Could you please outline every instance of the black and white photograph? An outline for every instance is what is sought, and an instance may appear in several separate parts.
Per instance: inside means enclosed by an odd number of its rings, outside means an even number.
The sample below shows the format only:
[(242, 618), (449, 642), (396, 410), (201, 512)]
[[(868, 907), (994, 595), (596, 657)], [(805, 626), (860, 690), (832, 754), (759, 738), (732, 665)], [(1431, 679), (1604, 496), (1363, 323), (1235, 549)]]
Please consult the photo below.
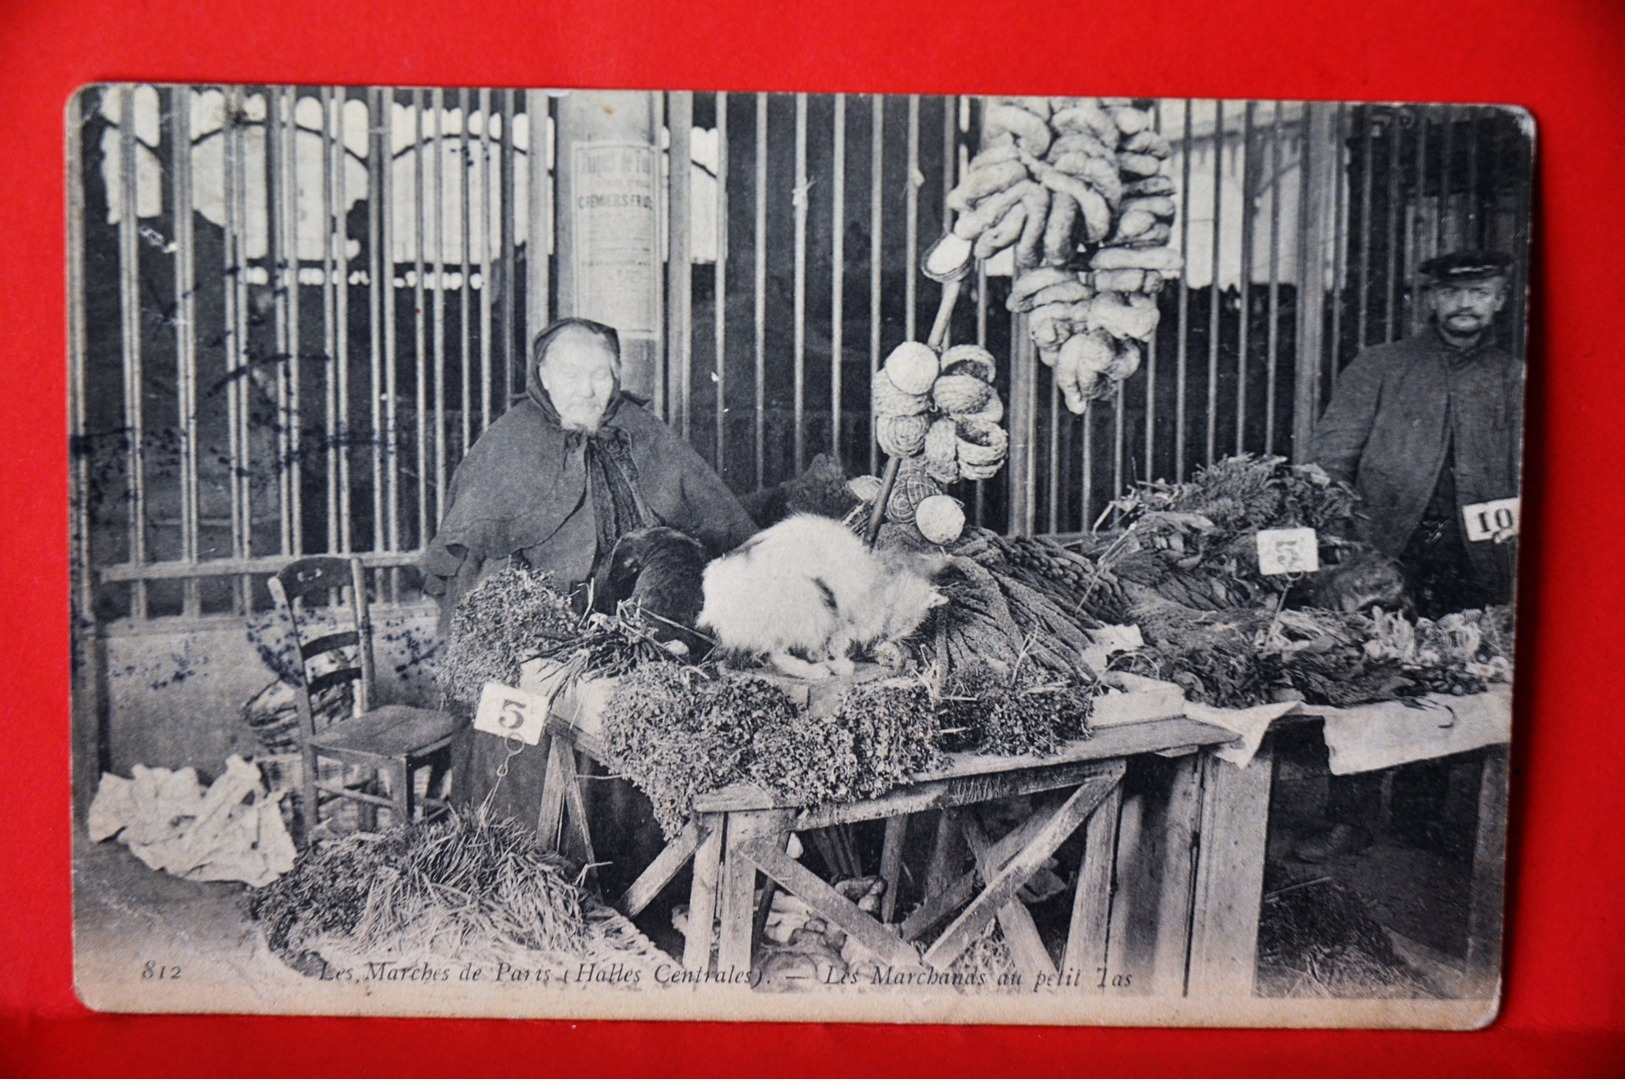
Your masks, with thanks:
[(1500, 1002), (1535, 121), (1516, 105), (1138, 98), (122, 83), (85, 86), (67, 104), (73, 835), (74, 986), (86, 1006), (106, 1012), (1470, 1029), (1493, 1021)]

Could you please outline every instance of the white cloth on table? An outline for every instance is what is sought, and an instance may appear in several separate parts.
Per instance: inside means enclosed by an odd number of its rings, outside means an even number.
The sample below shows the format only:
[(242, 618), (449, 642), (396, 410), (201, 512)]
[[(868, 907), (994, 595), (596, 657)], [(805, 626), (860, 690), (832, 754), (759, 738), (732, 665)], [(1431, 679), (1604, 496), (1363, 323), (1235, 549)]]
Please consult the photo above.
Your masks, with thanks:
[(1186, 705), (1186, 715), (1193, 720), (1217, 726), (1237, 733), (1237, 739), (1217, 750), (1216, 756), (1240, 768), (1246, 768), (1255, 756), (1270, 725), (1277, 719), (1299, 708), (1302, 702), (1294, 701), (1275, 702), (1244, 708), (1221, 708), (1190, 701)]
[(1312, 708), (1325, 717), (1324, 732), (1332, 775), (1365, 773), (1402, 764), (1461, 753), (1510, 741), (1511, 728), (1511, 688), (1503, 684), (1483, 693), (1464, 696), (1431, 696), (1411, 704), (1394, 701), (1343, 708)]

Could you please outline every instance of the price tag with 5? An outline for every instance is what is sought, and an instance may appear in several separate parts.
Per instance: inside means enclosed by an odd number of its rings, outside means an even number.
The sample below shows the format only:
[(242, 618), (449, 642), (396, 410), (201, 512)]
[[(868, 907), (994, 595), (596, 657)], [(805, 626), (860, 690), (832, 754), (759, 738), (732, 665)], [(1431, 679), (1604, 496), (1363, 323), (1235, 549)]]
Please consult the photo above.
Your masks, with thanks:
[(1270, 529), (1257, 531), (1256, 540), (1260, 571), (1266, 575), (1303, 574), (1319, 570), (1317, 536), (1313, 528), (1302, 528)]
[(539, 742), (548, 713), (549, 705), (547, 698), (495, 682), (487, 682), (483, 689), (474, 721), (474, 729), (502, 737), (516, 736), (526, 744), (534, 746)]
[(1517, 536), (1519, 524), (1519, 498), (1507, 498), (1462, 506), (1467, 540), (1475, 542), (1502, 540)]

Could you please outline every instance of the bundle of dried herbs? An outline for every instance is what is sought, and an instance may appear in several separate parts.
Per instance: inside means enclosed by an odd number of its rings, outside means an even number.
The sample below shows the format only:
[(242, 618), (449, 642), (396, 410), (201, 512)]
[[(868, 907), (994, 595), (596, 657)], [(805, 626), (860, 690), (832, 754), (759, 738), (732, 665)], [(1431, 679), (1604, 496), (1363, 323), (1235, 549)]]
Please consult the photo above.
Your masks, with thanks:
[(1266, 996), (1348, 997), (1393, 997), (1438, 996), (1437, 992), (1399, 958), (1388, 935), (1357, 893), (1328, 879), (1282, 889), (1265, 896), (1259, 926), (1258, 992)]
[(545, 645), (539, 656), (551, 659), (579, 658), (581, 675), (591, 677), (617, 677), (639, 666), (650, 663), (672, 665), (680, 664), (682, 659), (662, 646), (646, 621), (640, 617), (635, 607), (623, 604), (622, 608), (614, 615), (594, 613), (583, 620), (575, 637)]
[(251, 895), (251, 912), (272, 950), (295, 966), (312, 954), (385, 959), (452, 959), (496, 963), (539, 953), (579, 956), (587, 942), (581, 890), (571, 881), (564, 859), (544, 849), (534, 832), (512, 821), (455, 813), (440, 821), (405, 824), (379, 834), (359, 834), (309, 848), (288, 875)]
[(1068, 682), (1057, 675), (1030, 669), (1027, 677), (1016, 684), (987, 665), (971, 664), (944, 676), (936, 709), (939, 740), (944, 752), (970, 751), (998, 755), (1041, 755), (1053, 752), (1065, 742), (1089, 736), (1088, 719), (1093, 700), (1088, 686)]
[(830, 722), (853, 733), (855, 753), (861, 769), (857, 784), (861, 796), (874, 796), (893, 789), (938, 760), (936, 733), (937, 724), (928, 687), (920, 680), (898, 679), (857, 684), (845, 690)]
[(675, 837), (692, 814), (695, 797), (745, 778), (754, 736), (761, 730), (791, 722), (799, 712), (783, 691), (764, 681), (730, 676), (712, 676), (697, 668), (660, 664), (635, 667), (624, 676), (605, 709), (602, 733), (609, 766), (633, 782), (650, 798), (657, 819), (668, 838)]
[(795, 712), (791, 717), (771, 722), (756, 733), (752, 741), (749, 777), (781, 800), (806, 807), (858, 799), (860, 770), (854, 734), (847, 727), (831, 725), (827, 718), (816, 718), (804, 712)]
[(310, 942), (324, 935), (352, 935), (366, 906), (367, 896), (379, 869), (390, 859), (392, 847), (386, 847), (376, 835), (350, 835), (333, 842), (319, 843), (302, 852), (290, 873), (250, 893), (250, 911), (272, 951), (293, 964), (307, 949)]
[(855, 800), (884, 793), (936, 760), (935, 719), (927, 686), (915, 678), (858, 683), (845, 691), (829, 716), (814, 716), (796, 706), (777, 686), (762, 680), (670, 666), (645, 666), (630, 672), (606, 707), (603, 732), (606, 755), (613, 770), (633, 781), (649, 798), (667, 838), (680, 833), (698, 795), (749, 779), (781, 799), (804, 807)]
[(567, 597), (550, 587), (548, 577), (514, 561), (488, 576), (460, 600), (435, 671), (436, 682), (448, 699), (470, 710), (477, 704), (483, 687), (488, 680), (511, 685), (518, 681), (522, 664), (574, 641), (580, 634), (580, 619)]
[(779, 798), (803, 807), (857, 800), (884, 794), (932, 765), (938, 758), (935, 717), (928, 688), (919, 679), (900, 678), (854, 684), (843, 692), (832, 714), (821, 717), (799, 712), (794, 718), (772, 724), (755, 734), (748, 776)]

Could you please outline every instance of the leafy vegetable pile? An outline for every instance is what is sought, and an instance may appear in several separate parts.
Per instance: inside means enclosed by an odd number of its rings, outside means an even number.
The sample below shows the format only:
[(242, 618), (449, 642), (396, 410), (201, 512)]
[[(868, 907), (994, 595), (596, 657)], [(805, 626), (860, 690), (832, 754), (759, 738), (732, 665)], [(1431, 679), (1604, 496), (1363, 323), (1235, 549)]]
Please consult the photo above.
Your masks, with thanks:
[(1383, 563), (1351, 537), (1357, 494), (1313, 465), (1291, 465), (1281, 458), (1243, 455), (1218, 461), (1182, 484), (1142, 483), (1112, 505), (1120, 530), (1085, 538), (1063, 557), (1033, 539), (1002, 543), (1015, 563), (1075, 591), (1080, 606), (1097, 621), (1138, 625), (1147, 645), (1119, 662), (1134, 671), (1178, 683), (1196, 701), (1223, 707), (1245, 707), (1289, 696), (1336, 707), (1423, 694), (1480, 692), (1488, 681), (1509, 679), (1510, 614), (1465, 612), (1434, 623), (1382, 612), (1352, 613), (1289, 605), (1305, 594), (1291, 580), (1264, 576), (1258, 567), (1256, 537), (1259, 530), (1307, 527), (1316, 531), (1322, 568), (1354, 568)]
[(1082, 542), (1084, 555), (1096, 559), (1100, 581), (1086, 599), (1101, 619), (1115, 623), (1134, 620), (1136, 607), (1151, 601), (1165, 601), (1196, 609), (1213, 610), (1269, 604), (1282, 585), (1262, 575), (1257, 564), (1256, 534), (1259, 530), (1310, 527), (1318, 533), (1321, 564), (1335, 564), (1344, 554), (1359, 548), (1350, 541), (1356, 495), (1350, 486), (1332, 480), (1316, 465), (1291, 465), (1281, 458), (1239, 455), (1216, 462), (1185, 483), (1144, 482), (1112, 505), (1123, 527), (1120, 533), (1096, 535)]
[(643, 662), (672, 659), (637, 622), (603, 614), (577, 614), (569, 599), (549, 586), (549, 577), (513, 562), (485, 579), (459, 602), (436, 672), (437, 683), (450, 700), (472, 711), (477, 704), (484, 684), (490, 680), (514, 686), (520, 678), (522, 664), (537, 658), (580, 657), (584, 675), (616, 676)]
[(567, 598), (550, 587), (547, 578), (518, 563), (513, 563), (491, 574), (459, 601), (436, 671), (436, 681), (449, 699), (471, 709), (477, 702), (487, 680), (512, 685), (519, 681), (521, 664), (539, 656), (544, 650), (570, 642), (578, 635), (580, 619)]
[(297, 966), (311, 953), (393, 959), (453, 958), (486, 962), (512, 961), (533, 952), (581, 955), (588, 937), (580, 890), (569, 878), (562, 858), (542, 848), (535, 832), (512, 821), (455, 813), (437, 823), (414, 822), (377, 834), (354, 834), (306, 850), (290, 873), (251, 895), (251, 912), (273, 952)]
[(942, 749), (947, 752), (974, 751), (998, 755), (1049, 754), (1064, 743), (1089, 736), (1088, 718), (1093, 698), (1086, 686), (1056, 682), (1016, 685), (986, 663), (972, 663), (950, 672), (944, 680), (938, 711)]
[(1488, 682), (1510, 680), (1510, 607), (1451, 614), (1437, 622), (1374, 611), (1369, 614), (1307, 609), (1274, 611), (1255, 609), (1199, 611), (1166, 603), (1139, 609), (1139, 621), (1147, 646), (1122, 659), (1126, 669), (1178, 683), (1193, 700), (1220, 707), (1243, 707), (1285, 698), (1301, 698), (1312, 703), (1343, 706), (1431, 694), (1469, 694), (1483, 691)]
[(943, 752), (969, 750), (1002, 753), (1050, 752), (1064, 740), (1087, 736), (1088, 693), (1055, 685), (1017, 689), (984, 665), (973, 680), (957, 679), (937, 695), (922, 677), (887, 678), (852, 685), (843, 692), (829, 715), (815, 715), (799, 708), (771, 682), (730, 674), (712, 675), (693, 667), (643, 666), (628, 673), (606, 707), (602, 738), (610, 767), (633, 782), (649, 797), (668, 839), (680, 832), (700, 794), (748, 779), (782, 800), (803, 807), (858, 800), (883, 794), (937, 763)]
[(1510, 682), (1513, 647), (1513, 612), (1509, 605), (1449, 614), (1436, 621), (1420, 619), (1413, 623), (1401, 614), (1373, 613), (1365, 651), (1372, 661), (1396, 663), (1413, 691), (1446, 694), (1480, 693), (1489, 682)]
[(744, 778), (751, 756), (753, 738), (758, 731), (793, 723), (798, 709), (782, 691), (763, 681), (711, 676), (697, 668), (668, 665), (647, 665), (633, 669), (623, 678), (605, 710), (602, 733), (609, 765), (632, 781), (650, 798), (657, 820), (668, 837), (675, 837), (691, 814), (696, 796)]

